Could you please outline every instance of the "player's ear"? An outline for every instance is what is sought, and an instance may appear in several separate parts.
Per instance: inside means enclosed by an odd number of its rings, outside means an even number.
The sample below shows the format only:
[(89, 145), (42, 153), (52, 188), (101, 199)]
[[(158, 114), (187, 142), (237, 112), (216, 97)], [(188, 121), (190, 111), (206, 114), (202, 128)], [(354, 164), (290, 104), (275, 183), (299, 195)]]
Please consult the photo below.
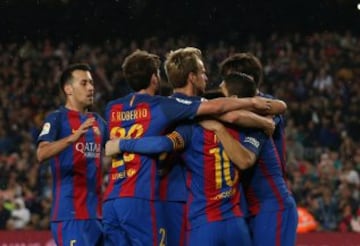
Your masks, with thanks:
[(196, 81), (196, 74), (194, 72), (190, 72), (188, 76), (188, 80), (190, 83), (194, 83), (192, 82)]
[(151, 77), (150, 83), (153, 84), (158, 84), (160, 80), (160, 79), (154, 72)]
[(153, 73), (151, 77), (151, 81), (161, 80), (160, 79), (160, 78), (157, 74)]
[(64, 85), (64, 89), (65, 95), (68, 95), (66, 96), (71, 95), (72, 95), (73, 91), (72, 86), (68, 83)]
[(150, 82), (150, 84), (154, 87), (158, 89), (160, 86), (160, 78), (157, 74), (153, 73), (155, 74), (152, 74)]

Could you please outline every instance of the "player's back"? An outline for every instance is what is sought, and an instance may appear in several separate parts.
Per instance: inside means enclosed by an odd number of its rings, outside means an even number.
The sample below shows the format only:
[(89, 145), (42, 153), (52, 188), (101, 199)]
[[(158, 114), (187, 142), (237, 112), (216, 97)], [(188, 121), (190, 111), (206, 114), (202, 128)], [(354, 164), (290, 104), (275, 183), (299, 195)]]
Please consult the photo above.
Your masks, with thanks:
[[(109, 102), (106, 108), (106, 119), (108, 123), (108, 129), (110, 138), (138, 138), (146, 136), (157, 136), (163, 134), (166, 129), (172, 124), (177, 121), (188, 118), (193, 118), (196, 114), (197, 109), (200, 103), (183, 100), (181, 102), (175, 99), (158, 96), (153, 96), (145, 94), (132, 93), (122, 98)], [(109, 176), (109, 184), (105, 196), (105, 200), (120, 197), (138, 197), (152, 200), (158, 199), (158, 195), (154, 191), (158, 190), (159, 182), (159, 178), (157, 174), (157, 157), (149, 155), (142, 155), (130, 153), (124, 153), (113, 158), (112, 165)]]
[[(285, 175), (286, 167), (286, 150), (285, 129), (285, 120), (283, 115), (276, 115), (274, 119), (276, 124), (275, 126), (275, 130), (272, 136), (275, 145), (278, 152), (282, 167), (284, 173)], [(259, 96), (272, 99), (275, 99), (274, 96), (260, 92)]]
[[(160, 199), (164, 201), (181, 201), (186, 202), (187, 198), (187, 191), (185, 177), (185, 163), (181, 159), (180, 153), (174, 152), (166, 157), (162, 166), (164, 167), (166, 175), (161, 175), (159, 194), (160, 194)], [(176, 92), (169, 97), (171, 98), (180, 100), (191, 101), (200, 101), (203, 99), (198, 96), (189, 96), (182, 93)], [(166, 132), (169, 133), (175, 129), (176, 125), (169, 128)], [(180, 122), (175, 122), (178, 124)]]
[(274, 143), (273, 139), (269, 137), (263, 142), (256, 164), (252, 167), (244, 171), (242, 180), (248, 203), (250, 213), (254, 215), (262, 211), (271, 211), (282, 210), (293, 203), (290, 192), (285, 181), (281, 161)]
[(239, 201), (238, 178), (239, 180), (238, 172), (229, 159), (213, 132), (205, 130), (199, 124), (190, 125), (191, 131), (187, 133), (188, 136), (186, 142), (187, 145), (185, 150), (183, 156), (187, 169), (187, 185), (189, 189), (188, 208), (189, 228), (193, 228), (199, 225), (211, 222), (224, 220), (230, 218), (242, 216), (242, 213), (238, 205)]

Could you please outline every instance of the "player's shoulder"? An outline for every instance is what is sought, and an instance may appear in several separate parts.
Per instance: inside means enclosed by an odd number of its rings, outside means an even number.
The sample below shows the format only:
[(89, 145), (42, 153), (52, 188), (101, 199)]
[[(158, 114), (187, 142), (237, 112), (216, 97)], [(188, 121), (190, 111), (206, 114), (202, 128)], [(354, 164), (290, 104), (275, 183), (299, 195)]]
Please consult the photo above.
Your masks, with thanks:
[(174, 101), (174, 103), (186, 105), (190, 105), (195, 103), (199, 103), (200, 101), (201, 100), (196, 100), (190, 97), (184, 98), (186, 97), (180, 97), (172, 96), (167, 98), (170, 98), (168, 99)]
[(45, 114), (45, 120), (53, 120), (60, 119), (61, 117), (64, 113), (64, 112), (63, 108), (58, 108), (58, 109), (51, 111), (49, 111), (49, 112)]
[(106, 108), (107, 109), (113, 106), (114, 105), (118, 104), (122, 104), (124, 101), (125, 100), (124, 97), (120, 97), (122, 98), (117, 98), (112, 100), (108, 102), (107, 101)]
[(42, 129), (39, 135), (39, 138), (45, 135), (49, 134), (52, 129), (57, 129), (61, 127), (60, 122), (62, 115), (63, 113), (64, 115), (64, 110), (61, 108), (58, 109), (54, 110), (47, 113), (46, 113)]

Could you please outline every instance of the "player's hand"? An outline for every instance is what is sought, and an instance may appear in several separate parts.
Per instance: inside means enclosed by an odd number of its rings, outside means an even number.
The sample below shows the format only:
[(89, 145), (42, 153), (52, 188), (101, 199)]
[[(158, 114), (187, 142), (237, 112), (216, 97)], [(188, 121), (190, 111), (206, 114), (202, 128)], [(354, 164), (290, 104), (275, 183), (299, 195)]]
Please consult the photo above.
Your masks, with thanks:
[(204, 129), (212, 131), (216, 131), (215, 132), (220, 130), (224, 128), (224, 125), (222, 124), (218, 121), (216, 120), (212, 120), (208, 119), (206, 120), (202, 120), (198, 122)]
[(275, 123), (273, 119), (269, 117), (265, 117), (264, 120), (264, 127), (263, 129), (266, 135), (271, 136), (272, 136), (275, 130)]
[(120, 153), (119, 145), (120, 139), (113, 139), (108, 141), (107, 141), (105, 145), (105, 156), (109, 156), (109, 157)]
[(88, 131), (88, 129), (92, 127), (95, 121), (95, 118), (93, 117), (91, 118), (89, 118), (84, 121), (77, 130), (74, 131), (72, 135), (69, 136), (69, 141), (72, 143), (76, 142), (80, 137)]
[(270, 110), (271, 108), (271, 100), (266, 98), (260, 97), (255, 97), (251, 99), (253, 100), (252, 101), (255, 109), (262, 112), (266, 112)]

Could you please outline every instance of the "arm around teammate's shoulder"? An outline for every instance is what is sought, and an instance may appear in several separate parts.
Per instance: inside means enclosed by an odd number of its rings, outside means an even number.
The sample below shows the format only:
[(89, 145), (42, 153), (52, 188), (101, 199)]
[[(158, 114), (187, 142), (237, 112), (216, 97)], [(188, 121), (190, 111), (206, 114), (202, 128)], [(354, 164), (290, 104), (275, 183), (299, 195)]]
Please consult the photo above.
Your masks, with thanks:
[(214, 99), (207, 101), (203, 101), (198, 108), (197, 115), (220, 114), (235, 110), (242, 109), (247, 109), (252, 111), (255, 110), (260, 110), (264, 111), (270, 109), (269, 101), (268, 99), (253, 97), (255, 98), (220, 98)]
[(229, 158), (239, 169), (243, 170), (248, 168), (254, 164), (256, 160), (256, 155), (252, 152), (246, 148), (236, 139), (230, 134), (225, 126), (219, 122), (215, 120), (202, 120), (198, 122), (202, 127), (210, 131), (214, 132), (222, 144), (226, 153)]

